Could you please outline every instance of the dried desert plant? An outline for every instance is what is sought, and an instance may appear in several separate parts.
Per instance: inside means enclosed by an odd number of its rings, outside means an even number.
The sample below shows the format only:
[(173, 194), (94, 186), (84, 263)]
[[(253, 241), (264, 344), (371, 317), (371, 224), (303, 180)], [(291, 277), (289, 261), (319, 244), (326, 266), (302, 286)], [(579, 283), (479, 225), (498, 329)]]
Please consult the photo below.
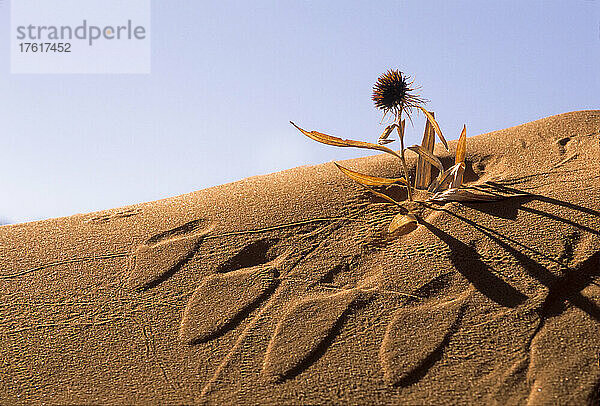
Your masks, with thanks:
[[(343, 139), (314, 131), (307, 131), (290, 122), (295, 127), (306, 136), (321, 143), (341, 147), (352, 147), (382, 151), (391, 155), (400, 160), (404, 178), (381, 178), (356, 172), (334, 162), (340, 171), (374, 194), (405, 209), (393, 218), (388, 228), (389, 233), (405, 234), (415, 230), (418, 220), (412, 211), (414, 204), (407, 210), (403, 205), (386, 194), (376, 191), (373, 187), (406, 186), (408, 202), (414, 202), (414, 189), (425, 189), (429, 197), (425, 201), (418, 200), (416, 203), (457, 201), (462, 202), (477, 202), (498, 200), (507, 197), (488, 193), (478, 189), (468, 189), (462, 187), (465, 168), (466, 148), (466, 127), (464, 125), (458, 141), (454, 165), (446, 170), (438, 158), (433, 154), (436, 134), (448, 152), (448, 145), (436, 120), (434, 113), (423, 108), (427, 101), (414, 93), (413, 83), (407, 75), (397, 70), (390, 70), (380, 76), (374, 86), (372, 98), (376, 107), (383, 111), (385, 119), (387, 114), (393, 115), (393, 122), (384, 129), (376, 144), (367, 142)], [(404, 147), (405, 115), (412, 122), (413, 109), (422, 112), (427, 118), (422, 144)], [(405, 150), (410, 150), (418, 154), (415, 181), (411, 183), (405, 156)], [(395, 129), (398, 135), (401, 149), (397, 152), (384, 145), (395, 141), (389, 138)], [(432, 180), (432, 167), (436, 167), (438, 174), (436, 178)]]

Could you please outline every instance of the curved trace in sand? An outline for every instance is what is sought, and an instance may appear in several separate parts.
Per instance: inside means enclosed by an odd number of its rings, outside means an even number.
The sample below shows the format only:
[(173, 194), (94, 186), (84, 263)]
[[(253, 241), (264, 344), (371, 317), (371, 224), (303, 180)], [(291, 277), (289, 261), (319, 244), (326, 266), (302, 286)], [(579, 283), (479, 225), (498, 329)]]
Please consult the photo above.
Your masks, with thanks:
[(136, 249), (133, 255), (133, 268), (130, 272), (129, 278), (131, 286), (139, 290), (146, 290), (159, 284), (185, 265), (192, 257), (205, 237), (214, 229), (215, 225), (211, 223), (200, 230), (195, 227), (199, 224), (195, 221), (168, 232), (159, 234), (151, 238), (147, 242)]
[(358, 288), (338, 292), (324, 297), (304, 299), (290, 309), (281, 319), (271, 339), (266, 352), (262, 373), (271, 381), (281, 381), (296, 376), (309, 366), (320, 351), (324, 351), (333, 339), (333, 336), (339, 328), (350, 305), (358, 298), (361, 292)]
[(228, 330), (234, 328), (274, 290), (277, 284), (277, 270), (273, 267), (258, 265), (258, 266), (230, 272), (225, 274), (216, 273), (204, 279), (187, 303), (182, 320), (179, 332), (180, 340), (189, 344), (194, 344), (208, 341), (224, 333)]
[[(384, 374), (384, 379), (389, 385), (400, 386), (409, 386), (422, 379), (433, 366), (443, 357), (443, 353), (453, 335), (457, 330), (466, 306), (465, 301), (467, 295), (463, 294), (462, 296), (454, 300), (433, 305), (429, 304), (413, 307), (403, 308), (396, 312), (393, 320), (389, 323), (380, 349), (379, 356)], [(427, 336), (427, 340), (422, 339), (423, 334)], [(437, 327), (432, 330), (432, 326)]]
[(80, 257), (46, 263), (38, 266), (20, 271), (7, 274), (3, 275), (0, 275), (0, 279), (12, 279), (24, 276), (34, 272), (55, 266), (66, 265), (83, 262), (93, 262), (99, 260), (118, 258), (126, 258), (131, 255), (127, 252), (116, 252), (118, 253), (113, 253)]

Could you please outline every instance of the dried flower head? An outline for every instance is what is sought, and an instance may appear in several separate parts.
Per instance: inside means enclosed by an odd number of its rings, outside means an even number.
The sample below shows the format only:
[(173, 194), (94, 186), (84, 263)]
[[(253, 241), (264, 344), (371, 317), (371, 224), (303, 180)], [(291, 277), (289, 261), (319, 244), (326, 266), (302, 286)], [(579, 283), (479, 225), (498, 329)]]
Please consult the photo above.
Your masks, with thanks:
[(391, 69), (379, 77), (373, 88), (372, 100), (374, 101), (376, 107), (384, 111), (384, 115), (390, 112), (397, 116), (404, 111), (410, 119), (412, 108), (425, 103), (428, 101), (415, 94), (411, 93), (416, 89), (412, 87), (413, 82), (409, 76), (400, 71)]

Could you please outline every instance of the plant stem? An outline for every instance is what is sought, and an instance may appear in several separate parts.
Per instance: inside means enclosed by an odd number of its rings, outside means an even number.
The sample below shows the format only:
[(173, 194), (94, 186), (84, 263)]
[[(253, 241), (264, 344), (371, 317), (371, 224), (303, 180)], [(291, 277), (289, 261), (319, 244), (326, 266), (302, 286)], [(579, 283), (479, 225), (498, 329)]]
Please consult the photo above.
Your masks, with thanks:
[[(400, 135), (399, 140), (400, 138), (401, 149), (400, 154), (401, 152), (401, 159), (405, 177), (407, 182), (407, 192), (409, 201), (413, 202), (413, 199), (410, 178), (409, 180), (408, 168), (406, 163), (405, 156), (404, 151), (405, 153), (404, 142), (403, 138), (404, 136), (403, 132), (398, 131)], [(397, 115), (397, 124), (398, 128), (403, 130), (401, 126), (402, 107)]]

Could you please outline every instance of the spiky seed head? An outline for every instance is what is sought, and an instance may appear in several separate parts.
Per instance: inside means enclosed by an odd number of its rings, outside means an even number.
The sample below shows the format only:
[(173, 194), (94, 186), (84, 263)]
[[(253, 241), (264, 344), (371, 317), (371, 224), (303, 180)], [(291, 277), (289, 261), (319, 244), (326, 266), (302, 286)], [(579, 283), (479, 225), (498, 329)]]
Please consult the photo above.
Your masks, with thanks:
[(416, 89), (412, 87), (413, 82), (409, 76), (398, 70), (390, 69), (379, 77), (373, 88), (373, 92), (372, 99), (376, 107), (384, 112), (384, 115), (390, 112), (396, 116), (404, 111), (409, 117), (413, 107), (426, 103), (428, 101), (415, 94), (411, 93)]

